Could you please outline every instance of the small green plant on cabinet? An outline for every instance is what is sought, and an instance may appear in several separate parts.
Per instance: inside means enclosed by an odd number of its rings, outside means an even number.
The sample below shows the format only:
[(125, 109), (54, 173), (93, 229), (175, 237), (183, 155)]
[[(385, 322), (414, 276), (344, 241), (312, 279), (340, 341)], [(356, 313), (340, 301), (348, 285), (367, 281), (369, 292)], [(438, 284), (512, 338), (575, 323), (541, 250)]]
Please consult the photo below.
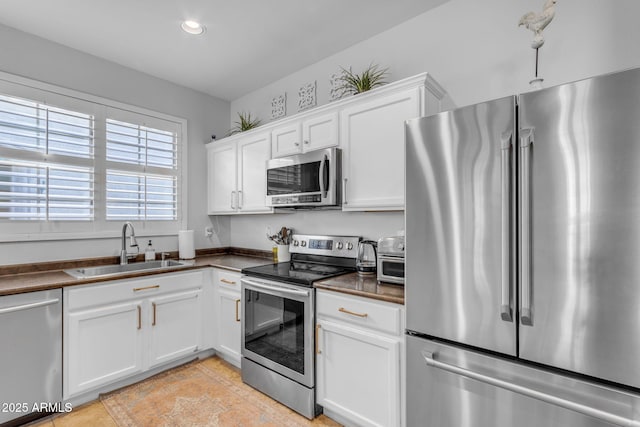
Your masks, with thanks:
[(257, 118), (252, 118), (250, 113), (238, 112), (239, 120), (233, 123), (236, 125), (228, 131), (227, 136), (233, 135), (242, 132), (258, 127), (262, 122)]
[(368, 91), (375, 88), (386, 84), (385, 78), (388, 74), (388, 68), (380, 69), (377, 64), (370, 64), (368, 68), (359, 74), (341, 67), (342, 75), (340, 79), (342, 83), (340, 87), (343, 91), (344, 94), (356, 94)]

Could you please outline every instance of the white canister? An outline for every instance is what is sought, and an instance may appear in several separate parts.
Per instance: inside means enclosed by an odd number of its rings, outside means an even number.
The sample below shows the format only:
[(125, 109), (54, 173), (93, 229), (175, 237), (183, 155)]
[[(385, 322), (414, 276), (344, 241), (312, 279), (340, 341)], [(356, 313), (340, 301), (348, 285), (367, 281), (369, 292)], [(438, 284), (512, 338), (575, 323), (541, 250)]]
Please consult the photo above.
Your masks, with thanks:
[(179, 258), (182, 259), (191, 259), (195, 258), (194, 234), (194, 230), (179, 230), (178, 240), (179, 240), (178, 244)]
[(289, 245), (282, 245), (278, 244), (277, 247), (277, 252), (278, 262), (286, 262), (290, 261), (291, 258), (289, 249)]

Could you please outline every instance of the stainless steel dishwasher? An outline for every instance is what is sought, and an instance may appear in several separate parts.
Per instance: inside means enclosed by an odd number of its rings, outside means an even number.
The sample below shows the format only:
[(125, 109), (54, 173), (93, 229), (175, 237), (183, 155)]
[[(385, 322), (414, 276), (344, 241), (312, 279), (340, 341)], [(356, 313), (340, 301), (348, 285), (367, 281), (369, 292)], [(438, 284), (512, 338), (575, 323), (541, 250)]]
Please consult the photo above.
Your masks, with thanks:
[(0, 297), (0, 424), (23, 417), (31, 418), (30, 414), (48, 403), (50, 408), (62, 401), (62, 293), (61, 289), (43, 291), (4, 296)]

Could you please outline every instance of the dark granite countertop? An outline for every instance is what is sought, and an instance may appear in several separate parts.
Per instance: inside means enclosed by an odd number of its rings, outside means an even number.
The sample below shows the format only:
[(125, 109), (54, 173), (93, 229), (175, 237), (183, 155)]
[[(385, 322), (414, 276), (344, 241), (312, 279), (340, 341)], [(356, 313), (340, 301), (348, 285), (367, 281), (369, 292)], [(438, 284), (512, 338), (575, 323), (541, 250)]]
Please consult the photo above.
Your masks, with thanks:
[[(158, 274), (176, 272), (211, 267), (221, 268), (239, 272), (244, 268), (272, 263), (271, 258), (243, 255), (222, 253), (220, 254), (202, 255), (191, 261), (187, 261), (188, 265), (167, 270), (140, 271), (109, 276), (77, 279), (67, 274), (62, 270), (68, 267), (55, 268), (56, 263), (48, 263), (52, 268), (48, 270), (43, 270), (34, 265), (33, 271), (29, 271), (28, 267), (20, 266), (13, 272), (0, 275), (0, 296), (28, 292), (101, 282), (131, 278), (135, 278)], [(10, 271), (10, 266), (3, 269)]]
[(404, 286), (386, 283), (377, 281), (376, 275), (368, 275), (364, 276), (357, 273), (351, 273), (319, 281), (313, 284), (318, 289), (322, 289), (360, 296), (400, 304), (404, 304)]

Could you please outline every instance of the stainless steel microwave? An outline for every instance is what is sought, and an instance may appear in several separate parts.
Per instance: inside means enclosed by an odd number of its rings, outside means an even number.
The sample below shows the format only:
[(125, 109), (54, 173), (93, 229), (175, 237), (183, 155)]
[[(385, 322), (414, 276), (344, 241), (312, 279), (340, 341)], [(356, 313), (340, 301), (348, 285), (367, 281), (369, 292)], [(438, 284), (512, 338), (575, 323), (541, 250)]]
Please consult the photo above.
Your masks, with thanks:
[(315, 207), (340, 206), (341, 196), (338, 184), (341, 178), (341, 151), (336, 148), (328, 148), (290, 156), (273, 159), (267, 162), (267, 186), (266, 205), (273, 207)]

